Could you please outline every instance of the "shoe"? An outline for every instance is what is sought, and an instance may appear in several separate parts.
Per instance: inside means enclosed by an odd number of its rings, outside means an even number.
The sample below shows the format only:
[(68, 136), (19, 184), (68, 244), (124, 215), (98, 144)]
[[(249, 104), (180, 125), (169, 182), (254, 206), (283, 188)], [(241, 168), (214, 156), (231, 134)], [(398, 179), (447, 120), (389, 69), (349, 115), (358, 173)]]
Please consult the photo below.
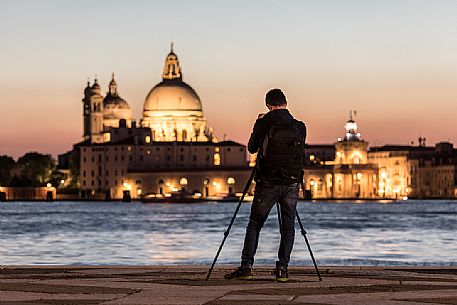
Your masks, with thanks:
[(285, 282), (289, 281), (289, 277), (288, 268), (284, 266), (279, 266), (277, 265), (275, 270), (276, 280), (276, 281), (281, 282)]
[(231, 273), (225, 274), (224, 277), (226, 279), (232, 279), (245, 280), (249, 280), (254, 278), (252, 273), (252, 269), (249, 267), (247, 267), (241, 266)]

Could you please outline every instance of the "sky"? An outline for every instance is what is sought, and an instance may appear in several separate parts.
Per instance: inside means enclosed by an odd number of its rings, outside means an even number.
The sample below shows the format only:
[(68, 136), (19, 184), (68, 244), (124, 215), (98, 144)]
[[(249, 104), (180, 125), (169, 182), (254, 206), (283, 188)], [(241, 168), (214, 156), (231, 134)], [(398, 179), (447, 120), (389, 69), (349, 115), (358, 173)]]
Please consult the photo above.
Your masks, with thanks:
[(219, 137), (246, 143), (258, 113), (265, 112), (264, 96), (269, 89), (279, 87), (285, 92), (293, 115), (307, 124), (309, 143), (333, 143), (344, 134), (344, 126), (350, 110), (358, 110), (356, 120), (363, 138), (373, 146), (388, 144), (409, 144), (420, 136), (426, 137), (429, 145), (442, 141), (457, 142), (455, 113), (457, 108), (457, 1), (431, 0), (288, 1), (284, 0), (220, 1), (139, 1), (0, 0), (0, 153), (17, 157), (30, 150), (57, 155), (68, 150), (82, 138), (82, 96), (87, 79), (97, 76), (105, 93), (113, 71), (118, 82), (120, 95), (129, 102), (137, 122), (141, 119), (144, 100), (149, 90), (160, 81), (165, 58), (172, 42), (180, 61), (184, 80), (194, 88), (200, 96), (207, 119)]

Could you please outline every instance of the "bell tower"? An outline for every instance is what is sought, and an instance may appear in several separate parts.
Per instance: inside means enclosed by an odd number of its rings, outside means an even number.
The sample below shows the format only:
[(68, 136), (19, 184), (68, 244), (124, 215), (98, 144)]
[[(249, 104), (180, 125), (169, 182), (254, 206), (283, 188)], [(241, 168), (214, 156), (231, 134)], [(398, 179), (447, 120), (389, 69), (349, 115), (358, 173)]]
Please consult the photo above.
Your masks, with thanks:
[(92, 86), (90, 86), (89, 80), (84, 91), (83, 106), (84, 128), (83, 139), (92, 143), (99, 143), (103, 142), (103, 98), (101, 94), (101, 89), (96, 77)]

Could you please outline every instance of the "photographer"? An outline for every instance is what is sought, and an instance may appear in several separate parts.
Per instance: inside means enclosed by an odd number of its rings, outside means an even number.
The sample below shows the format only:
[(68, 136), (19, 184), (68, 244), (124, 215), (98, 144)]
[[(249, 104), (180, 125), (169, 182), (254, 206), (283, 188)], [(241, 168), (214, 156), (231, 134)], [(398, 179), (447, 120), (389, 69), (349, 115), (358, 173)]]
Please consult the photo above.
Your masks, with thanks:
[(288, 281), (288, 265), (294, 241), (295, 231), (295, 216), (300, 182), (302, 178), (304, 157), (304, 145), (306, 137), (306, 127), (304, 123), (293, 118), (287, 109), (287, 100), (281, 89), (272, 89), (266, 95), (265, 101), (269, 112), (265, 114), (260, 114), (255, 123), (248, 145), (249, 153), (257, 153), (257, 167), (255, 179), (256, 183), (254, 199), (252, 204), (249, 222), (247, 226), (240, 266), (234, 272), (225, 275), (225, 279), (253, 279), (252, 268), (258, 244), (259, 234), (274, 204), (279, 202), (281, 214), (281, 238), (275, 272), (276, 280), (281, 282)]

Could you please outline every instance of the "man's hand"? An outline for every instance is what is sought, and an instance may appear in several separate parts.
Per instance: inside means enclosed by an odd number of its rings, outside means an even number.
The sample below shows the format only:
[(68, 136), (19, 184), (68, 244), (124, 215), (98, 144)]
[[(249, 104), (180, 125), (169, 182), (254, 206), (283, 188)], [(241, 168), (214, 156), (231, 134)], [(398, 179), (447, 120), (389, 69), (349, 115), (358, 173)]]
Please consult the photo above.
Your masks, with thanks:
[(265, 115), (265, 113), (260, 113), (262, 114), (259, 114), (257, 119), (260, 119), (264, 117)]

